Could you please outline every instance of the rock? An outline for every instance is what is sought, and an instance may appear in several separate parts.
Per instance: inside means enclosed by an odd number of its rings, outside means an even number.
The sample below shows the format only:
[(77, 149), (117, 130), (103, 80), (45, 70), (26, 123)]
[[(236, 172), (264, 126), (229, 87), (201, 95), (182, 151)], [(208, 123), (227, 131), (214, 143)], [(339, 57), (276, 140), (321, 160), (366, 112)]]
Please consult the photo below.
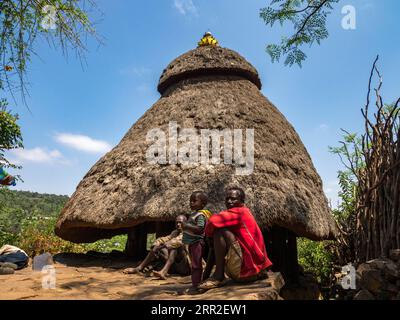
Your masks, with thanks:
[(390, 262), (386, 263), (383, 270), (386, 278), (390, 281), (394, 282), (399, 279), (400, 279), (400, 272), (397, 266), (393, 261), (388, 261)]
[(0, 267), (0, 275), (7, 275), (14, 274), (15, 272), (15, 270), (11, 268), (5, 267)]
[(251, 294), (247, 296), (245, 300), (283, 300), (283, 299), (276, 290), (272, 289), (264, 292)]
[(32, 266), (34, 271), (42, 271), (43, 267), (47, 266), (48, 265), (53, 265), (54, 263), (52, 256), (50, 253), (45, 253), (38, 256), (35, 256), (33, 260), (33, 266)]
[(360, 291), (354, 296), (354, 300), (375, 300), (375, 297), (367, 290), (364, 289)]
[(384, 285), (384, 281), (379, 270), (367, 270), (369, 271), (364, 271), (361, 277), (361, 284), (360, 284), (362, 288), (367, 290), (374, 294), (376, 294), (381, 290), (383, 289)]
[(397, 280), (396, 283), (397, 289), (398, 287), (400, 291), (400, 280)]
[(389, 256), (391, 260), (396, 261), (394, 262), (400, 261), (400, 249), (393, 249), (395, 250), (390, 250)]
[(369, 265), (372, 267), (372, 268), (381, 270), (385, 268), (386, 264), (387, 264), (393, 261), (391, 261), (388, 259), (374, 259), (369, 261), (365, 263)]
[(362, 277), (364, 272), (369, 271), (373, 269), (372, 265), (365, 263), (363, 263), (359, 265), (356, 272)]
[(280, 296), (285, 300), (322, 300), (323, 298), (320, 289), (316, 280), (313, 276), (307, 274), (299, 277), (299, 283), (285, 286), (280, 292)]
[(397, 295), (395, 294), (399, 293), (399, 290), (396, 285), (390, 284), (390, 283), (386, 285), (385, 290), (391, 294)]
[(14, 270), (17, 270), (18, 268), (18, 266), (16, 264), (8, 262), (2, 262), (1, 264), (0, 262), (0, 267), (5, 268), (10, 268)]
[(279, 292), (284, 287), (285, 283), (285, 282), (280, 272), (275, 272), (277, 273), (268, 273), (268, 277), (266, 281), (266, 282), (272, 286), (272, 288)]

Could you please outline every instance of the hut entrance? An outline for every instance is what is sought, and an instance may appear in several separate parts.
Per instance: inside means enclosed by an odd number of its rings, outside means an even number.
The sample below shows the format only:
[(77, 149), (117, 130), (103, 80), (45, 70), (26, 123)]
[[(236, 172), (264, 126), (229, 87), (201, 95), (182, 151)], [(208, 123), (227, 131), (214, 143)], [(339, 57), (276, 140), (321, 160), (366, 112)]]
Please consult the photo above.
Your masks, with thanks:
[(134, 257), (139, 260), (143, 259), (147, 254), (147, 240), (149, 234), (155, 234), (156, 238), (168, 235), (175, 229), (175, 221), (159, 221), (157, 222), (145, 222), (129, 229), (128, 232), (128, 237), (125, 248), (125, 254), (130, 257)]
[(293, 284), (298, 282), (299, 274), (299, 267), (298, 263), (296, 234), (285, 228), (275, 225), (267, 231), (263, 229), (263, 234), (268, 256), (273, 263), (272, 271), (277, 272), (281, 272), (286, 282), (286, 283)]

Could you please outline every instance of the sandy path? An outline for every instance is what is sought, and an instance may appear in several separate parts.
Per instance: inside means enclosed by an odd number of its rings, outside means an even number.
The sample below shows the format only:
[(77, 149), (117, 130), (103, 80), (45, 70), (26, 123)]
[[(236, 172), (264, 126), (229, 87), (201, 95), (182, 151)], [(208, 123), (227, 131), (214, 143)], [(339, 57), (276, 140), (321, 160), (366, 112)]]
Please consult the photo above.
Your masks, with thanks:
[(276, 292), (267, 286), (266, 281), (259, 281), (250, 285), (239, 285), (229, 284), (222, 288), (215, 289), (201, 295), (191, 296), (183, 295), (183, 291), (191, 285), (190, 277), (171, 276), (166, 280), (160, 280), (142, 275), (126, 275), (122, 273), (122, 268), (133, 265), (129, 261), (88, 257), (84, 255), (66, 255), (59, 259), (55, 258), (56, 284), (55, 289), (44, 289), (42, 283), (44, 274), (33, 270), (29, 267), (18, 271), (12, 275), (0, 275), (1, 286), (0, 299), (6, 300), (27, 299), (33, 300), (42, 299), (56, 300), (115, 299), (122, 299), (126, 300), (135, 299), (171, 299), (175, 300), (188, 299), (219, 299), (223, 300), (236, 299), (265, 299), (269, 300), (278, 298)]

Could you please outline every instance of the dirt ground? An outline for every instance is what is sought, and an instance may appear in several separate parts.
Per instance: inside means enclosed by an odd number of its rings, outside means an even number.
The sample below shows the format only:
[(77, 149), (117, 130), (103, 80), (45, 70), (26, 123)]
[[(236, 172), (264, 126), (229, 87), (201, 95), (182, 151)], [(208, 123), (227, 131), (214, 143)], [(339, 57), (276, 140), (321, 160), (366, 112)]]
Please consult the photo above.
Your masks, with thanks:
[(16, 271), (14, 275), (0, 275), (1, 284), (0, 299), (5, 300), (81, 300), (92, 299), (97, 300), (101, 299), (144, 300), (169, 300), (204, 299), (227, 300), (233, 299), (246, 300), (275, 300), (280, 299), (277, 292), (270, 287), (265, 279), (251, 284), (240, 285), (229, 282), (222, 288), (214, 289), (200, 295), (190, 296), (183, 294), (184, 290), (190, 287), (190, 277), (171, 276), (166, 280), (159, 280), (147, 275), (127, 275), (121, 272), (126, 267), (131, 267), (135, 264), (123, 258), (97, 255), (69, 254), (61, 254), (55, 256), (56, 285), (54, 289), (43, 289), (42, 282), (45, 275), (37, 271), (33, 271), (31, 265), (24, 269)]

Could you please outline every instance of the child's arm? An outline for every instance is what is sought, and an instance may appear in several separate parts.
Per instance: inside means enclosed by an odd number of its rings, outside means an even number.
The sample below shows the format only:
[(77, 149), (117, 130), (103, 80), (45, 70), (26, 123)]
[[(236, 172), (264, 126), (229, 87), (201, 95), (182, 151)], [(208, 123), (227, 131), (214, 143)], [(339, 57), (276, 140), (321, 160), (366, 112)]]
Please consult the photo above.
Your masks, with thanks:
[(204, 226), (200, 226), (189, 224), (185, 222), (184, 224), (183, 222), (183, 230), (186, 230), (191, 232), (195, 234), (202, 234), (204, 230)]

